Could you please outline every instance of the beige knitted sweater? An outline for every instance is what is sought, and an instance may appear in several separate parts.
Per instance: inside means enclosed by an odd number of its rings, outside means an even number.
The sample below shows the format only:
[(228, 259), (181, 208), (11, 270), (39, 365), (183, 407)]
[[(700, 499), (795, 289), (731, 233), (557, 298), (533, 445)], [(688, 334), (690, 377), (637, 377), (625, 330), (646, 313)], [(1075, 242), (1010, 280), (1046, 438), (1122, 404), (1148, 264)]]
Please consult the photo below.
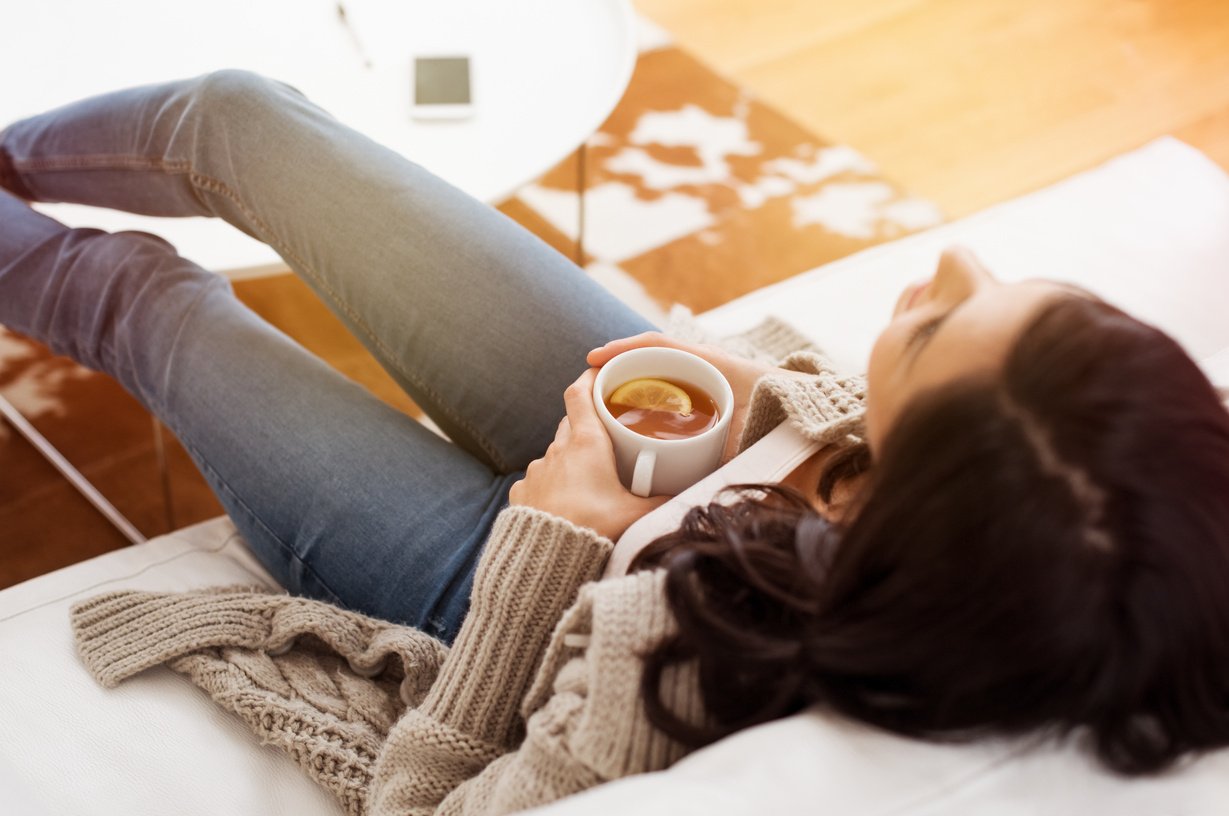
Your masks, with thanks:
[[(183, 593), (113, 592), (76, 604), (71, 614), (79, 654), (93, 676), (106, 687), (160, 663), (186, 675), (222, 705), (243, 719), (262, 740), (286, 751), (352, 814), (499, 814), (540, 805), (622, 776), (666, 768), (684, 755), (685, 749), (650, 726), (639, 699), (640, 656), (673, 630), (660, 569), (597, 582), (613, 543), (588, 529), (531, 508), (510, 507), (498, 516), (477, 568), (469, 612), (451, 649), (423, 633), (318, 602), (242, 587)], [(816, 375), (808, 380), (767, 376), (757, 385), (740, 447), (746, 447), (786, 418), (815, 439), (836, 443), (859, 431), (862, 381), (837, 376), (824, 358), (809, 352), (789, 356), (784, 366)], [(689, 667), (668, 673), (662, 684), (666, 703), (692, 722), (704, 717), (694, 671)]]

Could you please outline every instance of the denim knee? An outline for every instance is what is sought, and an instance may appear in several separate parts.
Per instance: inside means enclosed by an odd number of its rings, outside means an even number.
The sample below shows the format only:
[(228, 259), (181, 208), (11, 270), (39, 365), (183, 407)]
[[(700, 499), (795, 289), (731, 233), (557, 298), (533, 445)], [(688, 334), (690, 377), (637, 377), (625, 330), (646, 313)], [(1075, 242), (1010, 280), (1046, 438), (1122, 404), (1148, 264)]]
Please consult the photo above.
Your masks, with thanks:
[(58, 274), (46, 284), (56, 292), (45, 301), (55, 305), (38, 315), (40, 332), (57, 353), (69, 355), (87, 366), (113, 374), (131, 388), (134, 384), (125, 375), (134, 358), (144, 356), (152, 348), (165, 348), (171, 345), (184, 316), (206, 291), (222, 288), (232, 292), (229, 281), (179, 256), (170, 244), (154, 235), (138, 232), (107, 233), (94, 230), (74, 230), (65, 234), (55, 249), (63, 255)]
[(199, 113), (212, 119), (232, 115), (241, 111), (245, 116), (274, 109), (290, 97), (305, 98), (301, 92), (287, 84), (248, 70), (238, 69), (221, 69), (201, 76), (191, 81), (190, 92), (191, 98), (190, 103)]

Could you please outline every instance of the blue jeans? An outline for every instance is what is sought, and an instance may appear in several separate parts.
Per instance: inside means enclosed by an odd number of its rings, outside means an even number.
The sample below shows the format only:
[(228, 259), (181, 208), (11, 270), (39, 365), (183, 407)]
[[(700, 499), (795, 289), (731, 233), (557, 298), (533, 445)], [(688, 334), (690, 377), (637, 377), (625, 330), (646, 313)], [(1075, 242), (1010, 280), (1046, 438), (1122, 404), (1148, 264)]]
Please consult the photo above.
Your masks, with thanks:
[(245, 72), (225, 71), (186, 81), (131, 89), (87, 99), (8, 126), (0, 139), (25, 185), (38, 200), (83, 203), (160, 216), (217, 216), (275, 248), (453, 441), (447, 442), (328, 367), (236, 300), (227, 280), (180, 257), (167, 242), (145, 233), (69, 229), (0, 190), (0, 322), (117, 379), (179, 438), (258, 557), (289, 591), (410, 625), (451, 641), (466, 613), (475, 565), (495, 516), (527, 464), (544, 453), (564, 412), (561, 392), (585, 369), (585, 352), (608, 341), (653, 328), (563, 257), (506, 217), (339, 122), (290, 87)]

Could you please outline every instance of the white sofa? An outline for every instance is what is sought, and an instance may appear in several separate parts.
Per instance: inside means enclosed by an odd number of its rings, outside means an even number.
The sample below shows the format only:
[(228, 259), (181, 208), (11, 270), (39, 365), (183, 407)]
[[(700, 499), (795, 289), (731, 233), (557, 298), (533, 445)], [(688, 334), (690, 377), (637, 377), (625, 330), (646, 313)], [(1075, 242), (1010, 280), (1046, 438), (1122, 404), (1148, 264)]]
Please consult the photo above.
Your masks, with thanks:
[[(0, 592), (0, 812), (18, 814), (195, 814), (331, 816), (341, 808), (279, 752), (265, 746), (188, 682), (164, 669), (154, 669), (109, 691), (97, 687), (76, 660), (67, 620), (69, 604), (94, 593), (124, 587), (172, 591), (228, 583), (276, 585), (254, 559), (227, 518), (220, 518), (69, 567)], [(1229, 178), (1202, 155), (1167, 138), (1067, 182), (944, 227), (859, 254), (760, 291), (701, 317), (716, 332), (737, 331), (767, 314), (776, 314), (807, 330), (845, 367), (862, 369), (871, 341), (903, 284), (929, 275), (941, 248), (954, 241), (971, 245), (1005, 279), (1044, 275), (1077, 281), (1174, 334), (1222, 385), (1229, 382), (1229, 209)], [(1218, 752), (1160, 778), (1128, 782), (1102, 772), (1074, 745), (985, 742), (963, 746), (940, 746), (891, 737), (816, 711), (746, 731), (692, 755), (669, 771), (619, 781), (540, 809), (549, 816), (830, 812), (903, 816), (1026, 814), (1208, 814), (1229, 814), (1229, 751)]]

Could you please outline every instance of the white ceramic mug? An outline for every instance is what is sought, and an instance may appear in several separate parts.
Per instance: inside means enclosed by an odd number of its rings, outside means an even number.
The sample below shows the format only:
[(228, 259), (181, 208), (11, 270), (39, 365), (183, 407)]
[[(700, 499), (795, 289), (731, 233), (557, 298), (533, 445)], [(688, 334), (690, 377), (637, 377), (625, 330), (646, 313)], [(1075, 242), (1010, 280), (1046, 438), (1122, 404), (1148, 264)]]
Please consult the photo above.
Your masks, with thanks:
[[(611, 359), (599, 371), (594, 384), (593, 397), (598, 414), (612, 440), (620, 479), (636, 496), (675, 495), (717, 469), (727, 438), (733, 406), (733, 394), (729, 383), (715, 367), (698, 356), (677, 349), (650, 347), (629, 350)], [(614, 390), (628, 381), (644, 377), (669, 379), (692, 385), (708, 393), (718, 406), (718, 420), (713, 427), (695, 436), (672, 440), (650, 438), (625, 427), (610, 412), (604, 402)]]

